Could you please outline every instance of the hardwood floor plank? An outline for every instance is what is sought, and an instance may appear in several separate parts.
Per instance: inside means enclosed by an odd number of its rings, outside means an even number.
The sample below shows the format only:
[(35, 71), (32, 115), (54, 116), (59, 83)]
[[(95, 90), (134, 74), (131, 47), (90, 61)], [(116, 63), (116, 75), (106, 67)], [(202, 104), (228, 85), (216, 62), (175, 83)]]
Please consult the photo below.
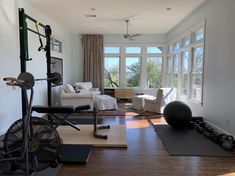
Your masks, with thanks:
[(106, 124), (127, 124), (127, 135), (128, 149), (123, 149), (117, 148), (113, 149), (105, 148), (94, 148), (94, 149), (87, 164), (65, 164), (61, 170), (59, 176), (111, 176), (118, 176), (122, 175), (135, 176), (155, 176), (159, 175), (164, 176), (179, 176), (183, 175), (188, 176), (211, 176), (222, 175), (227, 176), (235, 175), (235, 158), (213, 157), (199, 157), (169, 156), (162, 143), (155, 132), (151, 124), (154, 120), (155, 123), (163, 123), (165, 119), (157, 118), (151, 119), (145, 116), (131, 117), (116, 116), (114, 117), (103, 117)]

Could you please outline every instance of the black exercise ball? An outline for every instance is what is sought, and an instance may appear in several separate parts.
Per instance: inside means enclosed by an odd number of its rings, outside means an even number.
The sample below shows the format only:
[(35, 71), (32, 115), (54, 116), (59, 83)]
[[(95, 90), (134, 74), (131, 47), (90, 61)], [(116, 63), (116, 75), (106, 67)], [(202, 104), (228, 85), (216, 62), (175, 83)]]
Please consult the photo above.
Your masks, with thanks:
[(173, 101), (166, 105), (165, 109), (164, 107), (163, 115), (167, 123), (171, 126), (175, 128), (181, 129), (182, 128), (186, 128), (189, 124), (192, 117), (192, 113), (190, 108), (184, 103), (180, 101)]

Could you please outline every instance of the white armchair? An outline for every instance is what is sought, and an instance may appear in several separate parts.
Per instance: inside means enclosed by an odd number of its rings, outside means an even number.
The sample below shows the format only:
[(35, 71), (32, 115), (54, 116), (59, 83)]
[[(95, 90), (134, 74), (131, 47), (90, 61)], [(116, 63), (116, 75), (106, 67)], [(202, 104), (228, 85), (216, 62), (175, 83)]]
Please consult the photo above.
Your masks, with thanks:
[(148, 98), (143, 101), (145, 101), (143, 109), (144, 111), (160, 113), (163, 113), (163, 111), (166, 105), (171, 102), (176, 100), (176, 89), (174, 88), (159, 88), (157, 92), (157, 96), (153, 99), (148, 99)]
[(63, 106), (71, 106), (71, 105), (76, 107), (77, 106), (86, 105), (90, 105), (90, 110), (93, 110), (93, 108), (95, 96), (100, 94), (100, 91), (88, 91), (91, 89), (87, 90), (82, 90), (78, 93), (76, 93), (75, 89), (69, 84), (64, 84), (64, 85), (60, 87), (60, 104)]

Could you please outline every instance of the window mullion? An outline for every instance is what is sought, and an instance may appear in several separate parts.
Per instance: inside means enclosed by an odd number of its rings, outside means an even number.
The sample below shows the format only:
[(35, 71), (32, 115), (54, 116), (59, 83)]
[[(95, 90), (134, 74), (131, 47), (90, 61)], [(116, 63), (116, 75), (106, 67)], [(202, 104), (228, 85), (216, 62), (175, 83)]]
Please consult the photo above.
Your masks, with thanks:
[(125, 53), (125, 48), (126, 47), (122, 46), (119, 48), (121, 49), (120, 56), (120, 87), (125, 87), (125, 69), (126, 67), (125, 62), (126, 58)]

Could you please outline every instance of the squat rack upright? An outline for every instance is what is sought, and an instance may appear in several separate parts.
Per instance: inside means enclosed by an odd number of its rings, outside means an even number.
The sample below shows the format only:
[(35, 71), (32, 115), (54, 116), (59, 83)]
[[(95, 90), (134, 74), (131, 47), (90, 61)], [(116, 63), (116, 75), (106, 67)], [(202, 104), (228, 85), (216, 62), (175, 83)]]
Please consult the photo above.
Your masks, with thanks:
[[(35, 23), (39, 22), (38, 21), (30, 16), (26, 14), (23, 8), (18, 8), (19, 14), (19, 26), (20, 46), (20, 63), (21, 73), (26, 71), (26, 62), (31, 60), (33, 60), (29, 58), (28, 51), (28, 31), (32, 32), (46, 39), (46, 44), (44, 49), (46, 53), (47, 71), (47, 78), (51, 78), (51, 35), (52, 31), (51, 30), (50, 25), (45, 25), (41, 23), (37, 23), (40, 27), (44, 28), (45, 32), (45, 35), (38, 32), (30, 28), (28, 28), (26, 19), (27, 20), (29, 20)], [(25, 116), (27, 112), (27, 103), (25, 98), (26, 96), (26, 91), (22, 89), (21, 93), (22, 101), (22, 115)], [(51, 81), (47, 80), (47, 90), (48, 98), (47, 102), (49, 107), (51, 106)]]
[[(28, 50), (28, 31), (32, 32), (36, 34), (40, 37), (42, 37), (46, 38), (46, 46), (43, 48), (46, 53), (47, 71), (47, 84), (48, 104), (49, 109), (52, 105), (51, 100), (51, 87), (52, 87), (51, 83), (50, 78), (52, 78), (51, 69), (51, 47), (50, 49), (51, 41), (51, 33), (52, 33), (51, 29), (49, 25), (45, 25), (41, 23), (40, 23), (35, 19), (31, 17), (25, 13), (23, 8), (19, 8), (19, 24), (20, 44), (20, 57), (21, 73), (26, 71), (26, 62), (31, 60), (33, 59), (29, 59)], [(110, 127), (109, 125), (97, 127), (97, 115), (96, 117), (97, 111), (95, 110), (90, 112), (94, 113), (93, 114), (94, 118), (94, 127), (93, 136), (98, 138), (107, 139), (107, 135), (101, 135), (97, 134), (97, 131), (101, 129), (109, 129)], [(27, 27), (27, 19), (42, 27), (45, 31), (45, 35), (41, 34), (38, 30), (36, 31)], [(22, 116), (24, 117), (27, 113), (27, 100), (25, 97), (27, 96), (26, 91), (22, 89)], [(50, 122), (52, 113), (48, 113), (48, 119)], [(43, 114), (47, 111), (43, 110)], [(70, 126), (74, 127), (73, 123)]]

